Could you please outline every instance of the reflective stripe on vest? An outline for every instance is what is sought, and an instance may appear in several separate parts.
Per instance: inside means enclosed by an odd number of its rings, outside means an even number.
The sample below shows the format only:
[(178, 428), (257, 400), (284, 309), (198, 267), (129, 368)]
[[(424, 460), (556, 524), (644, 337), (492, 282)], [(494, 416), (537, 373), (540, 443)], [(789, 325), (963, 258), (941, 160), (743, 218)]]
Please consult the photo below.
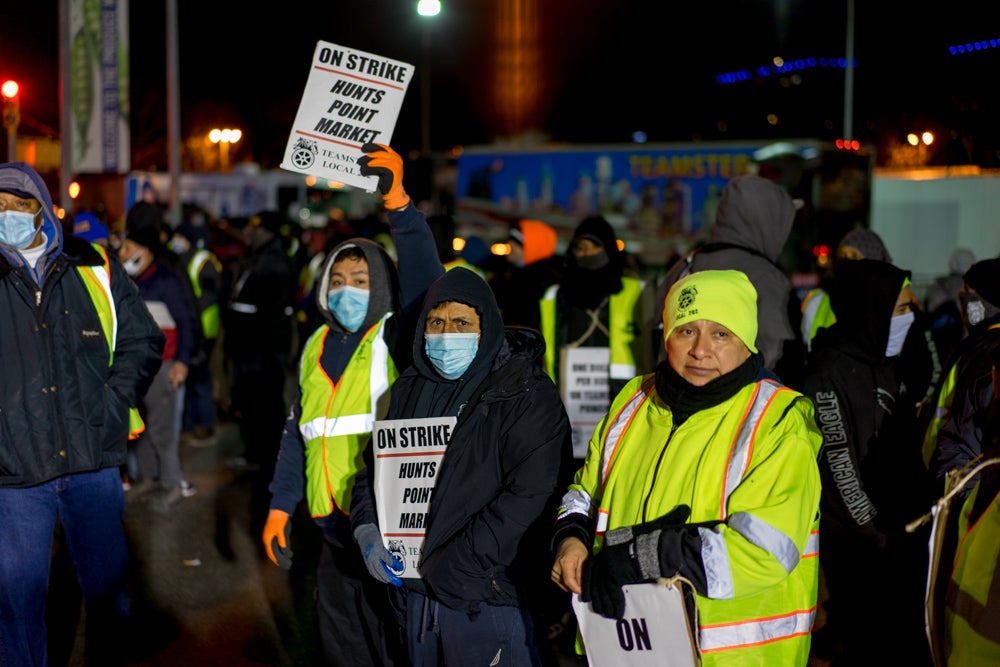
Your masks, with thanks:
[[(608, 314), (610, 359), (609, 378), (617, 380), (628, 380), (636, 375), (636, 366), (631, 346), (635, 334), (629, 336), (626, 332), (634, 332), (636, 328), (633, 320), (635, 303), (645, 288), (646, 282), (630, 277), (622, 277), (622, 289), (609, 297)], [(539, 305), (541, 322), (540, 329), (546, 344), (544, 353), (545, 367), (551, 379), (558, 384), (558, 380), (555, 375), (555, 368), (558, 351), (556, 331), (557, 322), (556, 301), (559, 285), (552, 285), (546, 291)]]
[[(802, 557), (818, 555), (818, 532), (811, 533), (802, 554), (788, 535), (752, 514), (739, 512), (729, 515), (727, 511), (729, 498), (741, 482), (749, 464), (754, 440), (762, 417), (771, 403), (780, 392), (791, 390), (771, 380), (762, 380), (757, 382), (730, 448), (722, 494), (720, 498), (720, 519), (749, 542), (768, 552), (791, 574)], [(814, 608), (773, 617), (743, 620), (738, 622), (701, 626), (701, 642), (702, 652), (739, 648), (809, 634), (816, 613)], [(706, 576), (708, 598), (721, 600), (733, 599), (736, 594), (724, 536), (710, 528), (698, 528), (702, 547), (701, 554)], [(607, 428), (602, 453), (602, 487), (607, 482), (617, 449), (632, 420), (655, 388), (655, 375), (651, 375), (617, 413)], [(598, 509), (597, 534), (601, 535), (607, 529), (608, 515), (604, 509)], [(574, 499), (577, 512), (585, 494)], [(566, 495), (563, 500), (564, 507), (568, 507)]]
[[(77, 268), (97, 312), (109, 350), (108, 367), (112, 365), (117, 340), (118, 324), (117, 314), (110, 283), (110, 267), (106, 249), (98, 244), (91, 243), (93, 247), (98, 250), (103, 260), (103, 266), (81, 266)], [(129, 433), (128, 438), (132, 440), (137, 439), (146, 428), (137, 408), (129, 407)]]
[(349, 514), (351, 488), (361, 460), (361, 452), (368, 440), (375, 420), (384, 416), (388, 407), (389, 387), (398, 375), (383, 336), (390, 312), (367, 332), (355, 349), (342, 375), (336, 383), (326, 373), (321, 364), (322, 351), (330, 329), (325, 325), (308, 340), (302, 355), (300, 378), (302, 412), (298, 423), (306, 454), (306, 498), (312, 517), (327, 516), (336, 507)]

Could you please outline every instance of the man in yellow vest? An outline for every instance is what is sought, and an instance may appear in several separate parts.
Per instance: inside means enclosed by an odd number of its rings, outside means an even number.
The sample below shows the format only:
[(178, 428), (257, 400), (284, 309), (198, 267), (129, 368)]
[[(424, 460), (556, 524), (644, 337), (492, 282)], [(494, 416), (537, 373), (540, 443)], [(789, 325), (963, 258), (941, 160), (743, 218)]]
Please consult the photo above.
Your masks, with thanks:
[(322, 648), (328, 665), (406, 665), (405, 655), (392, 621), (384, 583), (371, 578), (351, 535), (349, 516), (353, 486), (374, 421), (384, 416), (389, 400), (389, 391), (401, 368), (408, 366), (413, 321), (426, 288), (445, 271), (437, 259), (433, 238), (421, 212), (411, 202), (402, 185), (403, 162), (399, 155), (384, 145), (366, 144), (362, 175), (378, 175), (395, 242), (400, 249), (399, 272), (382, 247), (366, 238), (351, 238), (330, 250), (316, 280), (316, 305), (324, 321), (304, 344), (299, 366), (298, 400), (293, 403), (282, 437), (270, 491), (272, 498), (262, 540), (269, 560), (287, 569), (291, 567), (291, 517), (304, 497), (311, 516), (324, 532), (317, 578), (317, 600)]
[(119, 467), (125, 463), (130, 414), (148, 388), (159, 367), (165, 339), (119, 261), (102, 254), (96, 246), (64, 232), (42, 177), (25, 162), (0, 164), (0, 310), (0, 352), (5, 380), (0, 384), (0, 522), (0, 661), (5, 665), (47, 665), (46, 598), (55, 526), (60, 521), (86, 604), (87, 625), (86, 648), (88, 664), (124, 665), (122, 636), (128, 612), (127, 582), (129, 554), (122, 523), (125, 503)]
[(731, 270), (708, 270), (689, 274), (670, 287), (663, 312), (667, 360), (654, 373), (634, 378), (617, 396), (591, 438), (587, 458), (563, 497), (552, 539), (557, 553), (551, 577), (565, 590), (578, 594), (599, 615), (620, 620), (627, 614), (623, 586), (681, 576), (693, 585), (699, 650), (703, 667), (726, 665), (806, 666), (817, 601), (820, 480), (816, 458), (822, 441), (809, 399), (783, 385), (765, 368), (757, 346), (757, 292), (744, 273)]

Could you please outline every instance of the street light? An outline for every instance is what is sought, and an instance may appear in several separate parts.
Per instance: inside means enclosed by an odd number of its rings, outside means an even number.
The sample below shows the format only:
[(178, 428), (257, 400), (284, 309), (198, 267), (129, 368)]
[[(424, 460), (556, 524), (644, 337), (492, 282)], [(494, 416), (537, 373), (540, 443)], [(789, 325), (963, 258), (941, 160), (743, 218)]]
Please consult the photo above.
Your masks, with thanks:
[(0, 93), (2, 93), (2, 120), (8, 136), (8, 162), (13, 162), (17, 160), (16, 149), (17, 128), (20, 120), (19, 101), (19, 84), (13, 80), (6, 80), (0, 87)]
[(225, 172), (229, 170), (229, 145), (240, 140), (242, 134), (239, 129), (225, 129), (212, 129), (208, 137), (212, 143), (220, 144), (220, 171)]
[[(431, 75), (430, 68), (430, 53), (431, 43), (430, 20), (423, 24), (422, 47), (423, 53), (421, 79), (421, 154), (425, 157), (429, 157), (430, 147), (430, 79)], [(431, 19), (440, 13), (441, 5), (439, 0), (419, 0), (417, 4), (417, 11), (420, 16), (426, 19)]]

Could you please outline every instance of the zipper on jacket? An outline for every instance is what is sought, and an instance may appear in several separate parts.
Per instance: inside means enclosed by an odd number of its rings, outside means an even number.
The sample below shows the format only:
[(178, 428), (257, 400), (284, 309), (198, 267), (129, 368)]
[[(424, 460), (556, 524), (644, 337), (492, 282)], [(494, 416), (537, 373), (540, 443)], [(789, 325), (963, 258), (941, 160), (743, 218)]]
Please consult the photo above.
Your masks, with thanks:
[[(673, 424), (659, 455), (657, 462), (654, 468), (653, 482), (655, 482), (657, 475), (667, 448), (671, 440), (680, 424)], [(645, 498), (643, 502), (642, 519), (644, 523), (649, 520), (647, 514), (648, 506), (655, 484), (651, 482)]]

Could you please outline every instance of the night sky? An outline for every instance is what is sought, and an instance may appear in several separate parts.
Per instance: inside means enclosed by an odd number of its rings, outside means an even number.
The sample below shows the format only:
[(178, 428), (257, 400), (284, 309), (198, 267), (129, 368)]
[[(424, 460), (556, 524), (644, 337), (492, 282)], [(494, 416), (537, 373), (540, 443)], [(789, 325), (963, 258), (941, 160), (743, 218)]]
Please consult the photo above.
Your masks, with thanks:
[[(778, 75), (719, 86), (716, 75), (767, 65), (776, 54), (788, 60), (844, 56), (847, 1), (826, 2), (742, 0), (682, 3), (627, 0), (538, 0), (540, 57), (537, 75), (543, 112), (540, 130), (553, 142), (613, 143), (630, 141), (634, 131), (644, 131), (650, 142), (804, 137), (835, 138), (843, 131), (844, 70), (817, 66), (800, 70), (797, 85), (784, 85)], [(415, 13), (415, 1), (383, 0), (269, 3), (262, 13), (249, 3), (179, 0), (182, 133), (187, 135), (226, 125), (244, 129), (245, 145), (264, 166), (277, 166), (304, 86), (316, 41), (325, 40), (416, 65), (392, 143), (401, 152), (419, 147), (423, 22)], [(999, 147), (997, 73), (1000, 69), (1000, 48), (953, 58), (948, 45), (1000, 38), (997, 3), (956, 0), (932, 7), (896, 0), (856, 3), (855, 137), (867, 142), (923, 124), (945, 133), (983, 133), (982, 144)], [(503, 131), (490, 121), (494, 17), (485, 10), (496, 2), (443, 0), (443, 13), (431, 25), (431, 149), (493, 142)], [(22, 114), (58, 129), (57, 69), (58, 35), (56, 0), (6, 0), (0, 10), (0, 76), (23, 81)], [(138, 169), (162, 161), (165, 134), (165, 3), (160, 0), (130, 2), (133, 133), (133, 163)], [(778, 114), (778, 126), (766, 123), (768, 113)]]

